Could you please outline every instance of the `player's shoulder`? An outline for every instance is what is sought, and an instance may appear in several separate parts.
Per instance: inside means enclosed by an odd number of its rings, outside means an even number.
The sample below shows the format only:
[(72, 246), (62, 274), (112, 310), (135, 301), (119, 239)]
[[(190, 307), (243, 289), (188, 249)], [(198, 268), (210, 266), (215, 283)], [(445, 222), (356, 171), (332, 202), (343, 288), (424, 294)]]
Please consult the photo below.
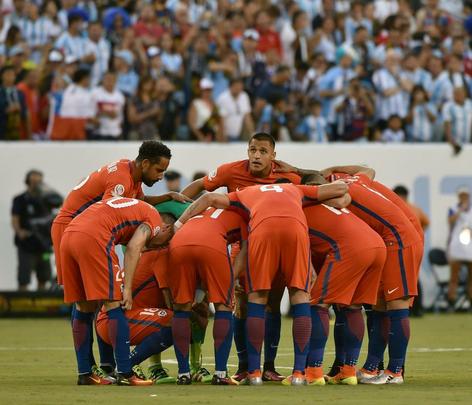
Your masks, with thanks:
[(218, 176), (220, 176), (237, 172), (239, 173), (248, 171), (248, 160), (241, 160), (239, 161), (228, 162), (220, 165), (212, 171), (207, 175), (208, 180), (212, 180)]

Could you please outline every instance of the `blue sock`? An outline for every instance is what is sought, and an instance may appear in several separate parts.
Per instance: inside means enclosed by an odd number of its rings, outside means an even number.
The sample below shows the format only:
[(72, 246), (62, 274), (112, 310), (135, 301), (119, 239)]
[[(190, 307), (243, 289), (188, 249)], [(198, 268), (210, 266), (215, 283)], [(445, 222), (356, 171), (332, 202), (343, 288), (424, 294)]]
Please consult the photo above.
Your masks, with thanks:
[(408, 343), (410, 336), (409, 309), (402, 309), (400, 310), (389, 310), (388, 314), (390, 321), (390, 334), (388, 343), (389, 351), (389, 363), (387, 369), (396, 374), (401, 372), (405, 361)]
[(248, 364), (248, 371), (252, 372), (260, 370), (260, 365), (261, 351), (265, 333), (265, 305), (256, 303), (248, 302), (247, 307), (246, 332), (247, 340)]
[(114, 357), (113, 348), (112, 346), (108, 344), (104, 341), (103, 340), (97, 332), (96, 327), (95, 329), (95, 333), (97, 337), (97, 341), (98, 345), (100, 360), (100, 367), (106, 366), (114, 370), (116, 366)]
[(82, 312), (77, 309), (72, 311), (72, 320), (71, 324), (72, 328), (74, 345), (77, 361), (79, 374), (86, 374), (91, 372), (90, 356), (91, 346), (90, 337), (93, 326), (94, 312)]
[(151, 356), (160, 353), (165, 350), (172, 345), (172, 331), (170, 327), (162, 327), (160, 330), (153, 333), (148, 336), (139, 343), (130, 354), (131, 362), (132, 366), (139, 364)]
[(233, 335), (232, 313), (229, 311), (216, 311), (215, 313), (213, 329), (214, 348), (215, 364), (215, 371), (225, 372), (227, 369), (227, 362), (231, 350)]
[(238, 366), (238, 371), (247, 371), (248, 361), (247, 355), (246, 336), (246, 319), (237, 318), (236, 316), (233, 316), (233, 322), (234, 340), (236, 347), (238, 358), (239, 365)]
[(342, 365), (345, 363), (344, 337), (345, 315), (337, 306), (333, 306), (335, 314), (335, 321), (333, 333), (335, 346), (335, 363)]
[(172, 332), (174, 345), (174, 349), (178, 363), (178, 370), (179, 374), (190, 373), (189, 356), (189, 352), (191, 337), (190, 317), (191, 313), (190, 311), (174, 311), (174, 315), (172, 321)]
[(311, 306), (311, 324), (312, 326), (309, 352), (307, 360), (307, 367), (321, 367), (323, 363), (324, 352), (329, 333), (329, 313), (327, 308), (314, 305), (315, 306)]
[(359, 356), (365, 331), (365, 327), (364, 320), (361, 309), (349, 309), (347, 308), (342, 310), (344, 312), (346, 320), (344, 330), (344, 347), (346, 356), (344, 364), (348, 366), (356, 366)]
[(368, 344), (368, 355), (363, 367), (364, 369), (372, 372), (377, 370), (380, 362), (383, 360), (385, 349), (387, 345), (390, 326), (390, 322), (386, 312), (382, 312), (373, 310), (367, 313), (369, 343)]
[(311, 330), (312, 326), (311, 322), (310, 303), (300, 303), (292, 306), (293, 323), (292, 324), (292, 331), (294, 350), (294, 355), (295, 353), (293, 372), (297, 371), (304, 373), (307, 361), (310, 344)]
[(108, 330), (110, 341), (113, 347), (115, 360), (116, 362), (118, 372), (126, 376), (131, 373), (130, 348), (129, 341), (130, 341), (128, 321), (122, 309), (120, 308), (115, 308), (106, 312), (109, 320), (108, 326)]
[(275, 367), (274, 363), (277, 353), (279, 343), (280, 339), (281, 325), (281, 313), (274, 313), (266, 311), (265, 316), (265, 326), (264, 349), (264, 370), (273, 370)]

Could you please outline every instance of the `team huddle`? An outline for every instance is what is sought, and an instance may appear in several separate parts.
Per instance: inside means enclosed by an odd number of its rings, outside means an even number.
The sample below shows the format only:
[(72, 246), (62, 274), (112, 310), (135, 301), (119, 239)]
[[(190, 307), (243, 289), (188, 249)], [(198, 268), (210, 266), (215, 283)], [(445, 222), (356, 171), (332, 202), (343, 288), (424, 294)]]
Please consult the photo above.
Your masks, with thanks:
[[(145, 385), (168, 383), (210, 382), (215, 385), (259, 385), (266, 381), (278, 381), (285, 385), (366, 384), (401, 384), (404, 380), (405, 360), (409, 338), (409, 308), (417, 294), (417, 280), (423, 252), (423, 232), (418, 220), (406, 203), (388, 188), (374, 179), (375, 170), (362, 166), (338, 166), (319, 171), (300, 169), (275, 159), (275, 140), (267, 133), (257, 133), (249, 140), (248, 159), (222, 165), (206, 176), (191, 183), (180, 193), (171, 192), (160, 196), (144, 196), (141, 185), (151, 186), (162, 179), (171, 159), (171, 151), (159, 141), (143, 142), (136, 160), (121, 160), (103, 167), (85, 178), (69, 193), (51, 229), (59, 283), (64, 286), (64, 301), (73, 305), (71, 326), (78, 367), (78, 385)], [(275, 366), (281, 326), (280, 301), (287, 287), (291, 306), (294, 361), (292, 374), (285, 378), (277, 372)], [(209, 318), (208, 303), (213, 303), (215, 310), (213, 328), (215, 371), (211, 375), (203, 366), (200, 353)], [(328, 337), (330, 306), (336, 314), (334, 330), (336, 358), (328, 374), (323, 371), (324, 352)], [(178, 377), (170, 377), (163, 366), (159, 355), (172, 345), (178, 364)], [(234, 338), (239, 362), (237, 373), (230, 377), (226, 368)], [(357, 367), (365, 329), (363, 307), (367, 318), (368, 353), (363, 367)], [(93, 357), (94, 326), (100, 355), (99, 366)], [(115, 248), (123, 245), (124, 257), (121, 267)], [(150, 364), (147, 377), (139, 365), (148, 358)], [(387, 368), (383, 361), (387, 345), (389, 357)], [(226, 186), (227, 194), (213, 191)], [(261, 353), (264, 345), (264, 361), (261, 369)]]

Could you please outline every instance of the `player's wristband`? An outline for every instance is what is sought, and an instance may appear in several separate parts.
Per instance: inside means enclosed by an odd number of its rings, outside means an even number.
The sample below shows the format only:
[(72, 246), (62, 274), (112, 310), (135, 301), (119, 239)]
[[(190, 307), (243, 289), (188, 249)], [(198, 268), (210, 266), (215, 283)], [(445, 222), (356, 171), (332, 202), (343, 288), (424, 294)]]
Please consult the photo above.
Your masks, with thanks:
[(174, 224), (174, 229), (176, 230), (180, 229), (183, 225), (183, 223), (179, 220), (177, 220)]

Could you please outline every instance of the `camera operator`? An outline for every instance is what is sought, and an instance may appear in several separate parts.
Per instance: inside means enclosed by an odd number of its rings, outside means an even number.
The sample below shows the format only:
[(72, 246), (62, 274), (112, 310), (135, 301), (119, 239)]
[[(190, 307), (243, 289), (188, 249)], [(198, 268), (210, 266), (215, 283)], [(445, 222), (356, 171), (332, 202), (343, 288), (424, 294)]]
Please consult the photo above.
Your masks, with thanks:
[(52, 244), (50, 237), (50, 228), (57, 208), (62, 204), (62, 197), (52, 190), (48, 189), (43, 182), (43, 173), (37, 170), (30, 170), (25, 176), (26, 191), (14, 198), (12, 208), (12, 224), (15, 234), (15, 243), (18, 254), (18, 275), (19, 291), (26, 291), (31, 280), (31, 272), (35, 270), (38, 281), (38, 290), (44, 290), (47, 282), (51, 279), (50, 255)]

